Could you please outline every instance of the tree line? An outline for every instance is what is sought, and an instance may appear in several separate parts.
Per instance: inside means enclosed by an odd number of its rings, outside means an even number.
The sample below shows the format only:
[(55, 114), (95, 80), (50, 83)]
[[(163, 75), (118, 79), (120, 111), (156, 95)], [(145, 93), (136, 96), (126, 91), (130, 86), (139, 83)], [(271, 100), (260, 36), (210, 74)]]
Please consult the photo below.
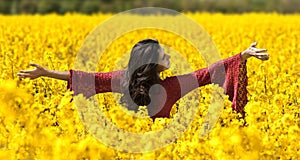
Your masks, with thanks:
[(260, 12), (268, 12), (289, 13), (293, 13), (300, 12), (300, 0), (0, 0), (0, 13), (5, 14), (34, 14), (38, 13), (41, 14), (54, 13), (63, 14), (69, 12), (76, 12), (89, 14), (99, 12), (108, 13), (106, 12), (115, 13), (120, 12), (135, 8), (144, 7), (160, 7), (167, 8), (182, 12), (183, 11), (192, 11), (190, 12), (200, 11), (228, 13)]

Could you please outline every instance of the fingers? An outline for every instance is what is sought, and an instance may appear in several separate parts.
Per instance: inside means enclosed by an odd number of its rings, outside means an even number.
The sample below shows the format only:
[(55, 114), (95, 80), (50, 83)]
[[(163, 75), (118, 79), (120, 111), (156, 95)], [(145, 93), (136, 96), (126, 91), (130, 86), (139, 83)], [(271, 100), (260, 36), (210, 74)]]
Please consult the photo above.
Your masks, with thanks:
[(37, 75), (39, 71), (39, 70), (36, 69), (40, 69), (42, 70), (44, 68), (39, 65), (34, 63), (30, 63), (30, 66), (36, 67), (37, 68), (32, 70), (20, 70), (18, 74), (17, 72), (17, 76), (21, 78), (28, 78), (33, 79), (37, 78), (36, 74)]
[(269, 55), (261, 55), (263, 56), (258, 56), (259, 59), (264, 61), (269, 59)]
[(30, 63), (30, 67), (31, 66), (41, 69), (39, 68), (43, 68), (39, 65), (34, 63)]
[[(20, 70), (19, 73), (30, 73), (36, 70)], [(31, 63), (30, 63), (30, 66), (33, 66), (39, 68), (42, 67), (37, 64)]]
[(29, 74), (25, 73), (17, 73), (17, 76), (21, 78), (31, 78)]
[(20, 78), (30, 78), (32, 80), (38, 78), (36, 76), (26, 73), (17, 73), (17, 76)]
[(31, 70), (21, 70), (18, 72), (23, 73), (29, 73), (33, 71)]
[(250, 46), (251, 47), (256, 47), (258, 43), (257, 42), (253, 42)]
[(265, 57), (260, 58), (264, 61), (269, 59), (269, 56)]
[(17, 72), (17, 76), (21, 78), (25, 78), (22, 74), (18, 73)]
[(255, 52), (256, 53), (263, 53), (267, 52), (267, 49), (260, 49), (256, 48), (256, 47), (258, 43), (257, 42), (253, 42), (250, 46), (250, 50)]
[(256, 49), (255, 52), (258, 53), (263, 53), (267, 52), (267, 49)]
[(269, 59), (269, 54), (267, 53), (257, 53), (254, 55), (253, 56), (259, 59), (264, 61)]
[(258, 56), (264, 56), (269, 54), (267, 53), (256, 53), (253, 55)]

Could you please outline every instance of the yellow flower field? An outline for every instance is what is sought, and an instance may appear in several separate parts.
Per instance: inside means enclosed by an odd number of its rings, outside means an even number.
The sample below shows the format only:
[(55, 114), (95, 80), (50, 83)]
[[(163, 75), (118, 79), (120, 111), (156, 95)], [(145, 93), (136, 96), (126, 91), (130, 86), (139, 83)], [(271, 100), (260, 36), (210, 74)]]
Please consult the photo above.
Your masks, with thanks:
[[(19, 79), (16, 75), (20, 69), (30, 69), (29, 62), (34, 62), (53, 70), (66, 70), (73, 69), (76, 56), (86, 36), (100, 23), (113, 16), (112, 14), (97, 14), (88, 16), (79, 14), (67, 14), (62, 16), (54, 14), (44, 15), (29, 15), (7, 16), (0, 15), (0, 62), (1, 66), (0, 81), (0, 159), (300, 159), (300, 59), (300, 14), (288, 15), (255, 13), (237, 14), (185, 13), (186, 15), (202, 25), (212, 38), (223, 58), (232, 56), (247, 48), (254, 41), (258, 41), (258, 48), (267, 48), (271, 59), (263, 62), (254, 58), (248, 60), (247, 65), (249, 81), (248, 90), (248, 103), (245, 109), (247, 113), (246, 120), (247, 125), (243, 126), (243, 121), (238, 119), (239, 115), (232, 111), (230, 102), (224, 94), (218, 98), (225, 98), (225, 108), (216, 124), (207, 136), (200, 138), (201, 126), (208, 109), (212, 89), (222, 92), (216, 85), (209, 85), (199, 88), (201, 96), (197, 113), (187, 130), (174, 142), (160, 149), (143, 153), (131, 153), (116, 150), (103, 144), (96, 139), (82, 123), (75, 104), (72, 100), (72, 93), (66, 89), (67, 82), (43, 77), (35, 80)], [(116, 58), (120, 57), (132, 47), (137, 41), (149, 37), (158, 39), (161, 43), (171, 46), (182, 54), (194, 69), (206, 67), (203, 59), (190, 56), (197, 54), (194, 48), (176, 35), (161, 30), (147, 29), (129, 32), (115, 41), (103, 55), (105, 61), (101, 61), (97, 67), (98, 71), (110, 71), (115, 70)], [(190, 100), (184, 98), (173, 106), (171, 118), (158, 118), (154, 122), (149, 118), (134, 118), (126, 115), (114, 101), (113, 93), (96, 95), (105, 113), (106, 118), (124, 130), (141, 133), (159, 130), (170, 123), (179, 110), (187, 110)], [(178, 70), (181, 59), (171, 58), (172, 65), (169, 71), (165, 71), (162, 77), (179, 74), (184, 71)], [(145, 110), (141, 107), (139, 114), (144, 115)], [(164, 133), (160, 138), (164, 140), (168, 133)], [(88, 114), (92, 114), (89, 108), (85, 108)], [(101, 128), (96, 129), (101, 135)], [(111, 133), (112, 138), (118, 133)]]

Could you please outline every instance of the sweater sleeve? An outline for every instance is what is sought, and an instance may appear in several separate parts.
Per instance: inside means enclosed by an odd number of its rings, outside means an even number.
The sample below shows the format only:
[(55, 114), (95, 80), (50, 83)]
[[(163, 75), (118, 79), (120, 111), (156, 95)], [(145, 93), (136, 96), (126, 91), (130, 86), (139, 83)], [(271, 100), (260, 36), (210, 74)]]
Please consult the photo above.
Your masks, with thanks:
[[(241, 58), (241, 54), (237, 54), (237, 55), (231, 57), (220, 61), (215, 63), (212, 65), (208, 67), (210, 74), (211, 79), (211, 83), (215, 83), (220, 85), (224, 90), (224, 93), (228, 95), (229, 96), (229, 100), (232, 101), (232, 109), (240, 113), (245, 117), (245, 113), (244, 108), (248, 101), (247, 98), (247, 88), (248, 82), (246, 66), (246, 61), (242, 62)], [(197, 76), (201, 77), (202, 72), (196, 73)]]
[(110, 92), (121, 92), (121, 89), (120, 82), (124, 72), (123, 70), (110, 72), (96, 72), (96, 73), (80, 71), (76, 70), (69, 70), (70, 74), (70, 78), (67, 85), (67, 89), (69, 89), (72, 91), (74, 91), (74, 95), (82, 94), (86, 97), (88, 98), (94, 95), (99, 93)]
[(200, 69), (188, 74), (177, 76), (170, 77), (165, 80), (165, 85), (167, 89), (168, 93), (172, 95), (173, 102), (177, 101), (181, 97), (185, 96), (189, 92), (199, 87), (209, 84), (213, 83), (217, 84), (224, 89), (225, 94), (229, 95), (229, 100), (232, 101), (232, 109), (245, 115), (244, 108), (247, 102), (247, 89), (246, 89), (248, 82), (247, 78), (246, 63), (241, 61), (241, 56), (242, 55), (238, 54), (234, 56), (217, 62), (206, 68)]

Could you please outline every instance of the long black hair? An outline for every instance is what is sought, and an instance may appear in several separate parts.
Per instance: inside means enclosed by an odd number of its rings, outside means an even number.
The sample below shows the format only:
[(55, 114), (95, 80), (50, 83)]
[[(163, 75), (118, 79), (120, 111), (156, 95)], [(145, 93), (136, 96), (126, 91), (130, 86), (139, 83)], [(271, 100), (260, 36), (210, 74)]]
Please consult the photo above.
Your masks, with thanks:
[(131, 51), (130, 57), (123, 81), (121, 82), (123, 95), (121, 98), (121, 104), (125, 105), (128, 109), (132, 110), (137, 111), (139, 106), (146, 106), (150, 104), (151, 100), (149, 93), (150, 87), (155, 84), (159, 83), (160, 78), (159, 77), (157, 68), (158, 64), (159, 52), (160, 46), (157, 40), (151, 39), (147, 39), (140, 41), (134, 45)]

